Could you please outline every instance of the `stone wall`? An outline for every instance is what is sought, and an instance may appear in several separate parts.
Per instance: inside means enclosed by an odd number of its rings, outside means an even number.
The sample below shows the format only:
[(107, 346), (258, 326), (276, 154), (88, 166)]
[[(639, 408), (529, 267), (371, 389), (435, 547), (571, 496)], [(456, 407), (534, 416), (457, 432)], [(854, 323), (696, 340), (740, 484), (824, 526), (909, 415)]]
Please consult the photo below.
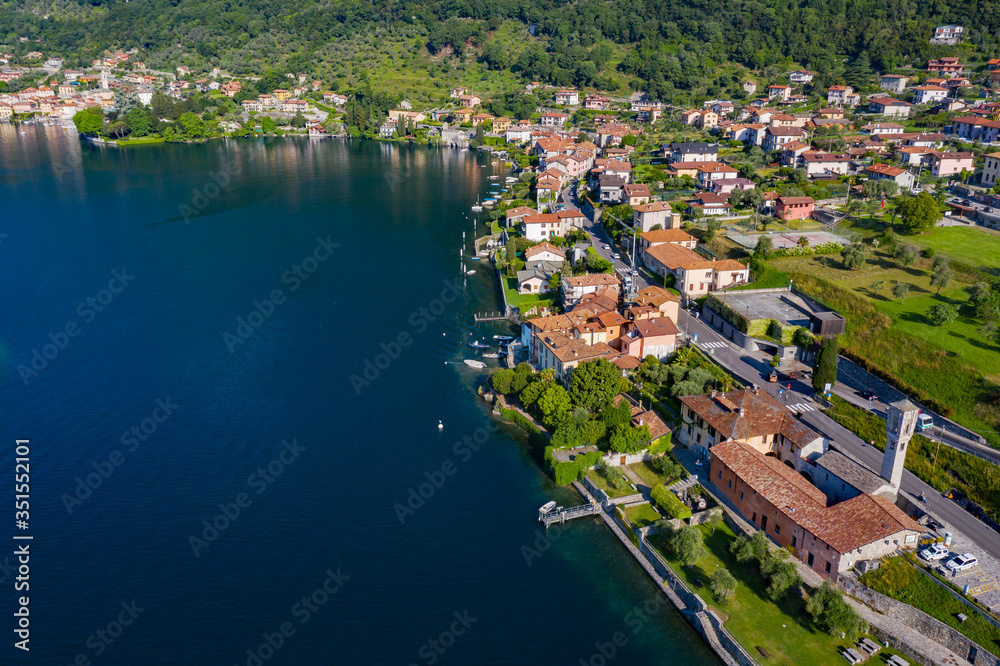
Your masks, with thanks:
[(692, 526), (699, 525), (708, 522), (710, 518), (714, 515), (722, 514), (723, 512), (722, 508), (717, 506), (706, 510), (693, 513), (688, 522)]
[[(852, 575), (845, 575), (840, 578), (839, 584), (848, 594), (875, 610), (914, 629), (923, 635), (966, 659), (975, 666), (1000, 666), (1000, 659), (952, 628), (916, 608), (890, 598), (875, 591), (863, 584)], [(879, 636), (885, 640), (893, 638), (889, 636)], [(892, 645), (898, 649), (899, 645)]]

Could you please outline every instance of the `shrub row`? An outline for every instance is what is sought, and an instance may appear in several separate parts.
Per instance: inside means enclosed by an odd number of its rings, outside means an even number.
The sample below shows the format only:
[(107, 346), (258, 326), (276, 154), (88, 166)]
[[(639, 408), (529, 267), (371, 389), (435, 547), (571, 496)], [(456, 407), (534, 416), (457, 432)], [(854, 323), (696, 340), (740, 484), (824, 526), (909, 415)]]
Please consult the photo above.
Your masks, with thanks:
[(531, 434), (535, 435), (540, 433), (539, 429), (528, 419), (522, 414), (515, 410), (505, 408), (501, 410), (501, 415), (508, 420), (513, 422), (517, 425)]
[(652, 500), (665, 512), (668, 517), (686, 520), (690, 518), (692, 514), (691, 510), (671, 491), (664, 484), (659, 484), (652, 490), (651, 495)]

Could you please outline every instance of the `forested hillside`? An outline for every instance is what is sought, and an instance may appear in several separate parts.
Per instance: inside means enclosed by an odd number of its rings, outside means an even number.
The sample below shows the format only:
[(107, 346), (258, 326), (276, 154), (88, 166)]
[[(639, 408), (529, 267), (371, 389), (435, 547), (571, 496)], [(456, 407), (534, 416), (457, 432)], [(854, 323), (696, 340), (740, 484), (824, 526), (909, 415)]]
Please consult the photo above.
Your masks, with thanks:
[[(965, 51), (981, 56), (995, 56), (1000, 25), (1000, 1), (969, 0), (599, 0), (557, 2), (550, 0), (372, 0), (255, 0), (92, 0), (78, 3), (0, 2), (1, 43), (11, 49), (35, 48), (34, 39), (40, 39), (44, 50), (57, 52), (82, 66), (108, 49), (139, 47), (148, 65), (166, 67), (180, 59), (196, 66), (220, 66), (234, 75), (258, 73), (266, 69), (337, 76), (348, 63), (335, 44), (373, 34), (402, 43), (409, 52), (441, 57), (474, 56), (490, 69), (509, 70), (522, 77), (560, 85), (600, 85), (609, 88), (643, 85), (656, 97), (667, 98), (673, 89), (685, 91), (718, 79), (721, 88), (731, 88), (732, 69), (718, 67), (728, 62), (759, 70), (774, 65), (797, 63), (823, 74), (841, 72), (847, 59), (879, 72), (922, 63), (935, 56)], [(934, 47), (927, 41), (934, 27), (949, 21), (967, 26), (968, 40), (960, 47)], [(491, 37), (509, 19), (531, 27), (533, 38), (502, 42)], [(353, 74), (363, 70), (378, 55), (350, 56)], [(19, 44), (19, 36), (33, 41)]]

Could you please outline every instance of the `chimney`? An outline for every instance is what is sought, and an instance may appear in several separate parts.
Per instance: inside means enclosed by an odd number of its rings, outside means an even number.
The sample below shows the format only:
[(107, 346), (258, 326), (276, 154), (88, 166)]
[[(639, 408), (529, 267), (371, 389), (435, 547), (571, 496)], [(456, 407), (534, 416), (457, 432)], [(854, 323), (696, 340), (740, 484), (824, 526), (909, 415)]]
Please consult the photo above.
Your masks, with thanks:
[(739, 409), (739, 415), (741, 418), (745, 417), (746, 413), (746, 412), (745, 408), (741, 406)]
[(643, 417), (640, 416), (638, 420), (638, 426), (641, 427), (643, 426)]
[(717, 394), (716, 390), (714, 388), (711, 392), (711, 398), (714, 399), (716, 398)]

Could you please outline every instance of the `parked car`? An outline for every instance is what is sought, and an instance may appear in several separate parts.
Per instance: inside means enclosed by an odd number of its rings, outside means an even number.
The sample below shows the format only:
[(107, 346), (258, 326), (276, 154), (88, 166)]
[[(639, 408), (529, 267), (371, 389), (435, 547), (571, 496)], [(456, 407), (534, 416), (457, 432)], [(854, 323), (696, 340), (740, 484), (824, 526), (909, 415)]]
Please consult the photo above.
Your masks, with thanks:
[(610, 248), (611, 247), (607, 244), (603, 244), (602, 247), (602, 249), (609, 250)]
[(935, 561), (943, 559), (949, 555), (949, 549), (940, 543), (936, 543), (922, 549), (918, 553), (919, 557), (927, 561)]
[(945, 566), (952, 571), (958, 572), (970, 569), (978, 565), (978, 560), (974, 555), (967, 553), (958, 555), (947, 562)]

